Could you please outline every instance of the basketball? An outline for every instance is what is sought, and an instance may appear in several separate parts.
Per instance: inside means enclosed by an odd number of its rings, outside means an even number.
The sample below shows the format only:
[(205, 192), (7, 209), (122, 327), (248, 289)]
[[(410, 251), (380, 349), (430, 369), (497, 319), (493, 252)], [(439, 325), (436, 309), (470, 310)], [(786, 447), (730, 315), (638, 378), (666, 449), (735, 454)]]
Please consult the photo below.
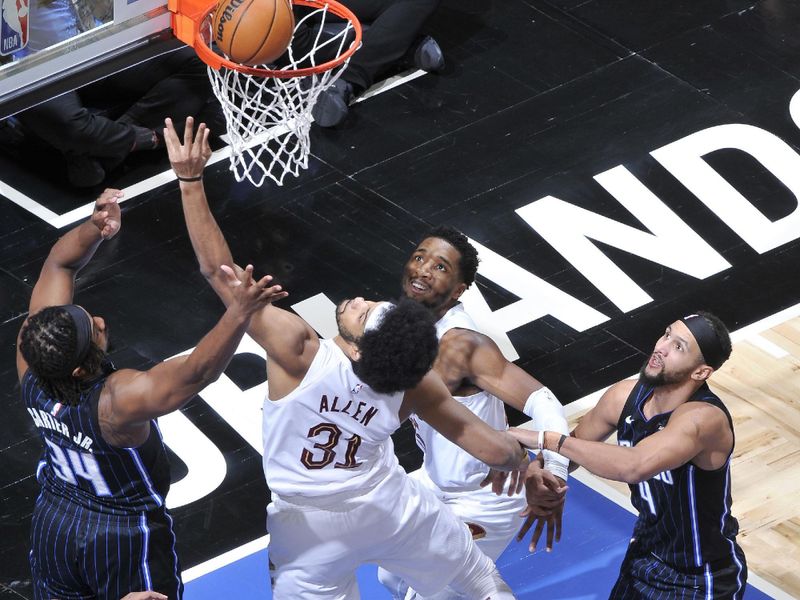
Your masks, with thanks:
[(221, 51), (234, 62), (252, 66), (270, 63), (283, 54), (291, 41), (295, 23), (290, 0), (220, 0), (213, 21), (213, 32), (214, 40)]

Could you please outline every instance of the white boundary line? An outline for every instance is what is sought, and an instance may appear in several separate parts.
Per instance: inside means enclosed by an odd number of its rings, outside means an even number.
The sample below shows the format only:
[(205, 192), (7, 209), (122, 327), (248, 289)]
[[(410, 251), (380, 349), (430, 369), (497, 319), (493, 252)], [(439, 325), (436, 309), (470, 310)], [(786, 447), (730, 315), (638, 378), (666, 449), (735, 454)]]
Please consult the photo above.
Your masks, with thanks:
[(216, 570), (267, 548), (270, 536), (266, 535), (202, 563), (183, 571), (182, 576), (184, 583), (190, 582)]
[(50, 223), (59, 216), (43, 206), (4, 182), (0, 179), (0, 193), (14, 203), (48, 223)]
[[(0, 193), (19, 206), (38, 217), (56, 229), (60, 229), (90, 215), (91, 215), (95, 200), (62, 214), (55, 213), (0, 179)], [(359, 103), (411, 81), (428, 73), (419, 69), (411, 72), (405, 72), (377, 83), (356, 99), (353, 104)], [(123, 189), (124, 196), (119, 203), (129, 200), (175, 180), (174, 172), (167, 170)], [(214, 152), (208, 164), (214, 164), (230, 157), (230, 146), (226, 146)], [(260, 143), (270, 134), (282, 128), (277, 126), (250, 141), (245, 148), (250, 148)]]

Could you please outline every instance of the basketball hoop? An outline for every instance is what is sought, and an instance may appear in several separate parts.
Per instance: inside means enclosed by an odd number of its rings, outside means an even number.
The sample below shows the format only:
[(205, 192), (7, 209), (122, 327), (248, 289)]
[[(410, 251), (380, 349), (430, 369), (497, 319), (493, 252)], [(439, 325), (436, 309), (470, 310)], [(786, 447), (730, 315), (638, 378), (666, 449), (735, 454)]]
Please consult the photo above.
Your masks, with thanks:
[[(259, 188), (268, 176), (281, 186), (287, 173), (298, 176), (300, 171), (307, 168), (310, 149), (309, 133), (312, 120), (311, 111), (320, 94), (338, 79), (350, 58), (361, 43), (361, 24), (350, 10), (334, 0), (290, 0), (294, 6), (307, 7), (308, 13), (297, 20), (292, 41), (279, 66), (253, 67), (236, 63), (213, 50), (211, 24), (217, 3), (209, 0), (169, 0), (169, 9), (173, 12), (172, 27), (177, 38), (194, 48), (200, 59), (207, 64), (212, 88), (221, 105), (226, 121), (230, 145), (230, 169), (239, 183), (246, 179)], [(304, 28), (305, 47), (298, 48), (294, 40), (300, 28)], [(330, 25), (333, 20), (338, 25), (332, 33)]]

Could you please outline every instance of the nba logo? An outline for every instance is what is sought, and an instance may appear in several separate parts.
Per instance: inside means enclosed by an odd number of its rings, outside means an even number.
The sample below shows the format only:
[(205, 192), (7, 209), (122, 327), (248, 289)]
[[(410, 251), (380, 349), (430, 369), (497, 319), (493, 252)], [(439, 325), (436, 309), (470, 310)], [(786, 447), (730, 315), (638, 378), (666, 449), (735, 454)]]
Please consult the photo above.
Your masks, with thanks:
[(29, 9), (28, 4), (29, 0), (0, 0), (0, 4), (2, 8), (2, 17), (0, 20), (0, 55), (7, 55), (22, 49), (27, 45), (29, 29), (28, 17)]

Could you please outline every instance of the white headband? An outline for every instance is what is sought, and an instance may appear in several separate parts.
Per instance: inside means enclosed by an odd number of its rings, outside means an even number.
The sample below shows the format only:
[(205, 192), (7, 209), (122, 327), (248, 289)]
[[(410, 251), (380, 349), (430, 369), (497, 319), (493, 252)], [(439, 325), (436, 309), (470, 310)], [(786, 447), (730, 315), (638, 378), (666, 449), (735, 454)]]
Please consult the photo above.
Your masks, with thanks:
[(388, 311), (396, 306), (390, 302), (381, 302), (372, 310), (365, 324), (364, 329), (364, 333), (378, 328), (383, 319), (383, 318)]

